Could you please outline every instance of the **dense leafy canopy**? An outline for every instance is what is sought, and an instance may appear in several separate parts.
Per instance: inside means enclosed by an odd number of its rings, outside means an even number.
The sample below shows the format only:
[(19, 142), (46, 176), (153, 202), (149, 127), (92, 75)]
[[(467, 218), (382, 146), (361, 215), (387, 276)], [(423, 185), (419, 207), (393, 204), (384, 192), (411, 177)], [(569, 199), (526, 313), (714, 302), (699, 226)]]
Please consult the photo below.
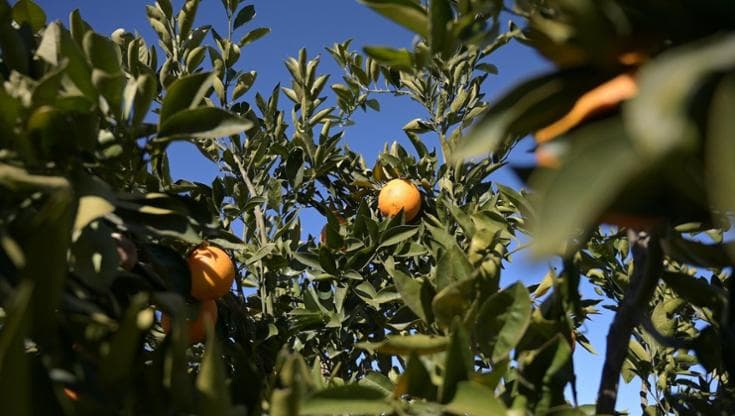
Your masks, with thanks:
[[(411, 414), (422, 415), (585, 414), (614, 412), (617, 378), (642, 380), (641, 408), (648, 414), (728, 414), (735, 405), (733, 386), (735, 330), (731, 268), (735, 253), (724, 237), (734, 210), (733, 129), (735, 9), (728, 0), (625, 1), (365, 0), (361, 3), (418, 35), (411, 50), (375, 45), (355, 52), (347, 41), (326, 48), (344, 74), (333, 84), (304, 49), (284, 63), (293, 79), (264, 95), (248, 93), (258, 74), (244, 68), (241, 51), (270, 31), (253, 26), (255, 7), (240, 0), (221, 0), (227, 16), (227, 36), (196, 20), (200, 0), (184, 0), (179, 10), (168, 0), (159, 0), (145, 8), (158, 45), (121, 29), (105, 37), (73, 10), (67, 23), (47, 23), (44, 11), (31, 0), (0, 1), (0, 303), (0, 405), (6, 414), (268, 414), (272, 415)], [(554, 164), (531, 169), (517, 167), (531, 191), (513, 189), (491, 180), (520, 139), (565, 117), (584, 95), (614, 76), (635, 73), (637, 94), (584, 117), (537, 147), (553, 156)], [(408, 121), (403, 129), (413, 148), (388, 143), (372, 165), (342, 143), (357, 111), (380, 111), (379, 96), (404, 95), (426, 108), (426, 116)], [(201, 320), (207, 341), (190, 346), (188, 329), (204, 308), (194, 297), (187, 254), (203, 243), (223, 248), (236, 264), (235, 287), (217, 300), (216, 325)], [(580, 328), (601, 305), (617, 312), (608, 342), (598, 404), (577, 404), (572, 355), (577, 344), (594, 351)], [(499, 70), (486, 59), (513, 39), (528, 43), (559, 66), (556, 71), (524, 83), (493, 104), (485, 101), (486, 80)], [(563, 265), (528, 287), (519, 282), (501, 288), (500, 275), (530, 235), (534, 254), (558, 256)], [(170, 176), (167, 146), (178, 139), (193, 143), (221, 172), (209, 185)], [(377, 198), (382, 185), (398, 178), (411, 182), (423, 194), (418, 217), (380, 215)], [(312, 207), (325, 216), (324, 238), (302, 238), (300, 211)], [(600, 298), (582, 298), (579, 280), (590, 280)], [(441, 149), (428, 149), (427, 138), (437, 138)]]

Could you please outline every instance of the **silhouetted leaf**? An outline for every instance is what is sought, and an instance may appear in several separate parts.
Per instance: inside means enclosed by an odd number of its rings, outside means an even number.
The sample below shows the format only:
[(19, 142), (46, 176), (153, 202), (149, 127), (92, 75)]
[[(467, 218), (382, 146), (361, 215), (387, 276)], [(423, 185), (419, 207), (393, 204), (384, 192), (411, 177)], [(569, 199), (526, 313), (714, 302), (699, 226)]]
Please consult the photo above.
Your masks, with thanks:
[(190, 137), (207, 138), (213, 139), (233, 135), (239, 134), (253, 126), (252, 122), (221, 109), (212, 107), (203, 107), (194, 109), (181, 111), (173, 115), (163, 122), (159, 128), (157, 141), (164, 142), (180, 138)]
[(475, 331), (480, 349), (495, 362), (502, 360), (514, 349), (523, 336), (530, 323), (531, 313), (531, 302), (527, 289), (519, 282), (504, 290), (493, 295), (485, 301), (481, 307), (476, 318)]
[(381, 14), (397, 23), (422, 36), (427, 39), (429, 26), (427, 12), (419, 3), (409, 0), (361, 0), (361, 2)]

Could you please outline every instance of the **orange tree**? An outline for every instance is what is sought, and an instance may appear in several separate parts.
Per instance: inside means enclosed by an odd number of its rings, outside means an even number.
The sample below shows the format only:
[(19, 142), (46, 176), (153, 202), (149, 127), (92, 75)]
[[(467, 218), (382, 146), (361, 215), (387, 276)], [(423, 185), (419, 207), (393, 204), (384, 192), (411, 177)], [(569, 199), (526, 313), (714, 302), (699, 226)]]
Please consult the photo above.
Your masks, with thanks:
[[(559, 254), (613, 302), (616, 315), (608, 336), (606, 357), (598, 395), (597, 413), (612, 414), (620, 375), (627, 381), (638, 376), (642, 382), (641, 407), (646, 414), (728, 414), (733, 405), (733, 367), (732, 262), (732, 247), (724, 239), (734, 207), (732, 197), (732, 122), (727, 115), (732, 95), (734, 6), (728, 1), (682, 2), (622, 1), (517, 1), (511, 11), (528, 21), (524, 40), (556, 64), (559, 70), (519, 85), (490, 109), (460, 153), (468, 155), (508, 146), (529, 133), (536, 137), (539, 168), (520, 170), (532, 189), (535, 214), (531, 227), (538, 254)], [(600, 222), (619, 226), (603, 233), (596, 227)]]
[[(639, 376), (658, 402), (645, 410), (690, 413), (713, 406), (728, 409), (729, 282), (722, 269), (730, 264), (720, 227), (729, 206), (728, 193), (712, 190), (717, 222), (699, 220), (702, 187), (675, 165), (697, 173), (699, 129), (709, 113), (690, 100), (727, 105), (728, 94), (713, 95), (729, 67), (726, 38), (708, 39), (708, 48), (697, 47), (691, 89), (680, 93), (674, 120), (691, 120), (690, 128), (665, 130), (688, 136), (666, 142), (650, 136), (640, 149), (628, 141), (614, 95), (603, 108), (614, 113), (600, 123), (601, 112), (565, 116), (581, 95), (618, 73), (638, 69), (639, 58), (621, 59), (630, 51), (648, 58), (641, 71), (640, 100), (661, 76), (644, 77), (647, 66), (656, 69), (658, 52), (728, 28), (726, 3), (708, 2), (713, 11), (684, 2), (669, 17), (681, 16), (682, 33), (674, 36), (647, 19), (659, 6), (606, 2), (606, 9), (583, 2), (519, 2), (512, 11), (502, 1), (364, 0), (367, 6), (418, 34), (412, 50), (372, 47), (356, 53), (346, 41), (326, 49), (343, 70), (341, 82), (331, 83), (304, 50), (286, 61), (291, 83), (245, 100), (257, 74), (242, 68), (241, 49), (269, 32), (265, 27), (248, 30), (255, 8), (238, 0), (222, 0), (225, 32), (196, 22), (199, 0), (185, 0), (179, 10), (166, 0), (145, 7), (159, 48), (122, 29), (102, 37), (74, 11), (67, 26), (47, 22), (43, 11), (32, 0), (20, 0), (11, 6), (0, 0), (2, 135), (0, 139), (0, 385), (3, 410), (10, 414), (190, 413), (215, 414), (589, 414), (591, 406), (577, 406), (572, 353), (575, 343), (592, 348), (578, 328), (599, 302), (579, 297), (579, 276), (588, 276), (605, 298), (620, 306), (609, 348), (620, 362), (602, 376), (605, 396), (623, 365), (625, 377)], [(414, 100), (427, 111), (403, 127), (411, 150), (398, 143), (388, 144), (372, 166), (342, 143), (356, 111), (378, 111), (380, 95)], [(484, 99), (484, 81), (497, 70), (486, 58), (514, 38), (533, 43), (566, 69), (524, 85), (491, 107)], [(531, 174), (532, 197), (489, 180), (521, 136), (551, 126), (562, 135), (545, 145), (554, 167)], [(520, 283), (500, 288), (502, 269), (530, 227), (540, 253), (561, 253), (565, 267), (529, 288)], [(193, 142), (222, 172), (210, 185), (170, 177), (166, 147), (174, 139)], [(385, 217), (379, 210), (378, 192), (394, 178), (419, 189), (422, 209)], [(606, 213), (657, 218), (652, 234), (601, 233), (592, 226)], [(717, 190), (728, 185), (726, 120), (712, 116), (717, 147), (705, 154)], [(326, 216), (324, 239), (302, 238), (300, 211), (312, 207)], [(231, 279), (229, 260), (235, 267), (234, 288), (222, 296), (202, 296), (193, 286)], [(503, 34), (499, 17), (504, 8), (529, 19), (525, 29), (511, 23)], [(639, 27), (649, 28), (642, 48), (623, 47)], [(716, 244), (705, 245), (683, 237), (705, 229)], [(578, 122), (599, 128), (577, 144)], [(486, 156), (482, 160), (463, 161), (474, 145)], [(699, 272), (689, 264), (709, 268), (709, 282), (692, 277)], [(630, 117), (658, 107), (635, 104)], [(658, 203), (629, 207), (643, 195)], [(193, 254), (209, 248), (214, 264)], [(579, 185), (580, 178), (597, 178), (596, 186)], [(570, 242), (566, 237), (579, 228), (588, 231)], [(661, 62), (682, 69), (679, 60)], [(683, 229), (675, 214), (690, 222)]]

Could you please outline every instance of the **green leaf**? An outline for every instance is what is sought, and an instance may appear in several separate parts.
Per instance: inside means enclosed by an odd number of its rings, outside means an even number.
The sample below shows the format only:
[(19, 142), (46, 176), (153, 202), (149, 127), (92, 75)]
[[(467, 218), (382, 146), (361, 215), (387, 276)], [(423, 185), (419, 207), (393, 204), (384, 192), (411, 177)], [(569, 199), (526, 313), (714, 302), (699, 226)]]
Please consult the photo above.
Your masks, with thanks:
[(698, 128), (695, 120), (691, 118), (690, 112), (698, 90), (702, 88), (708, 76), (735, 66), (735, 35), (730, 34), (690, 43), (670, 50), (658, 56), (649, 64), (642, 67), (638, 75), (639, 94), (622, 106), (626, 125), (632, 133), (636, 147), (654, 161), (674, 151), (686, 150), (692, 152), (699, 149)]
[(173, 82), (167, 89), (161, 106), (160, 117), (160, 125), (167, 121), (170, 117), (181, 111), (198, 107), (202, 101), (209, 93), (214, 81), (215, 74), (210, 72), (203, 72), (190, 75), (180, 78)]
[(87, 195), (89, 196), (84, 196), (79, 199), (79, 206), (74, 226), (74, 230), (77, 231), (87, 226), (89, 223), (114, 211), (114, 205), (113, 205), (105, 199), (94, 195)]
[(146, 258), (150, 258), (150, 265), (155, 273), (159, 275), (166, 284), (166, 289), (179, 294), (183, 297), (187, 297), (191, 292), (191, 273), (187, 264), (181, 254), (166, 246), (155, 244), (145, 244), (140, 247), (142, 252), (146, 254)]
[(476, 283), (473, 279), (468, 279), (456, 282), (447, 286), (435, 295), (431, 303), (433, 314), (441, 328), (448, 328), (455, 318), (465, 319), (465, 314), (469, 311), (470, 303), (475, 299)]
[(494, 391), (483, 385), (472, 381), (463, 381), (458, 383), (456, 392), (451, 402), (446, 405), (445, 410), (456, 415), (488, 416), (505, 415), (507, 410), (502, 402), (494, 396)]
[(83, 40), (87, 32), (92, 30), (91, 26), (82, 18), (79, 9), (74, 9), (69, 15), (69, 28), (71, 36), (75, 42), (79, 45), (83, 45)]
[(241, 38), (238, 44), (241, 48), (261, 38), (271, 32), (270, 28), (262, 27), (261, 28), (257, 28), (249, 32)]
[(563, 335), (559, 334), (549, 341), (542, 347), (534, 352), (527, 359), (529, 363), (522, 368), (520, 377), (525, 381), (519, 385), (521, 394), (536, 402), (535, 412), (546, 414), (554, 407), (565, 404), (564, 390), (566, 385), (571, 381), (574, 374), (570, 346)]
[(61, 188), (47, 196), (41, 208), (24, 227), (23, 235), (18, 237), (18, 242), (28, 259), (43, 259), (43, 261), (28, 261), (25, 268), (20, 271), (21, 278), (35, 282), (43, 286), (43, 290), (35, 292), (32, 301), (33, 310), (32, 335), (39, 344), (43, 344), (56, 334), (58, 306), (61, 301), (68, 272), (68, 255), (77, 201), (69, 188)]
[(399, 225), (394, 227), (389, 228), (381, 234), (381, 240), (380, 244), (378, 248), (382, 248), (391, 246), (408, 240), (415, 235), (418, 231), (418, 227), (410, 225)]
[(443, 351), (447, 348), (448, 343), (448, 339), (443, 337), (419, 334), (406, 336), (390, 335), (383, 341), (375, 343), (366, 342), (357, 344), (359, 348), (386, 354), (399, 355), (407, 355), (414, 353), (421, 355), (428, 354), (432, 354)]
[(13, 19), (20, 24), (27, 23), (35, 33), (44, 27), (46, 21), (46, 15), (42, 8), (34, 2), (30, 0), (20, 0), (12, 7), (12, 15)]
[(255, 71), (251, 71), (242, 74), (238, 79), (237, 83), (233, 92), (232, 99), (236, 100), (248, 91), (252, 86), (256, 80), (257, 74)]
[[(532, 233), (536, 238), (532, 247), (535, 254), (540, 255), (555, 253), (575, 234), (592, 226), (629, 182), (633, 178), (645, 167), (628, 139), (621, 120), (617, 118), (598, 122), (573, 132), (570, 136), (574, 143), (571, 152), (563, 162), (563, 168), (539, 171), (530, 180), (531, 187), (537, 191), (536, 210), (537, 216), (531, 227)], [(585, 182), (578, 179), (586, 178)]]
[(703, 308), (709, 308), (717, 314), (721, 313), (727, 301), (727, 297), (723, 290), (712, 285), (705, 279), (694, 277), (683, 273), (665, 272), (661, 276), (665, 283), (675, 291), (678, 296), (695, 306)]
[(654, 326), (659, 333), (665, 336), (670, 337), (674, 336), (676, 332), (677, 323), (673, 316), (679, 309), (685, 305), (685, 301), (680, 298), (673, 298), (657, 304), (651, 314), (651, 320)]
[(25, 341), (31, 321), (31, 300), (34, 290), (34, 285), (30, 280), (26, 280), (18, 287), (6, 311), (7, 315), (0, 330), (0, 395), (3, 411), (8, 414), (25, 416), (33, 414), (31, 397), (34, 387), (31, 382), (31, 374), (30, 367), (25, 349)]
[(136, 126), (143, 122), (144, 118), (148, 115), (148, 112), (153, 101), (157, 94), (157, 90), (158, 84), (154, 76), (150, 74), (142, 74), (137, 79), (135, 84), (136, 88), (135, 97), (133, 101), (133, 117), (131, 121), (132, 126)]
[(94, 68), (99, 69), (110, 75), (116, 75), (122, 73), (122, 56), (119, 46), (106, 37), (102, 36), (90, 31), (85, 34), (83, 42), (84, 51)]
[(182, 38), (186, 38), (189, 34), (193, 25), (196, 15), (200, 0), (186, 0), (182, 7), (182, 8), (177, 17), (177, 22), (179, 34)]
[(452, 159), (457, 160), (503, 150), (516, 140), (550, 124), (570, 111), (577, 98), (603, 80), (597, 72), (586, 69), (569, 69), (544, 75), (521, 84), (504, 96), (488, 110), (469, 135), (460, 142), (452, 153)]
[(410, 51), (403, 49), (395, 49), (387, 47), (378, 47), (368, 46), (364, 48), (365, 53), (376, 61), (386, 66), (397, 69), (409, 71), (411, 70), (413, 66), (414, 58)]
[(448, 30), (448, 25), (453, 19), (453, 13), (449, 0), (430, 0), (429, 5), (429, 42), (432, 53), (436, 54), (441, 53), (444, 57), (448, 56), (451, 47), (454, 42), (447, 37), (452, 35)]
[(212, 139), (239, 134), (252, 127), (253, 123), (246, 119), (237, 116), (222, 109), (210, 107), (203, 107), (194, 109), (181, 111), (170, 117), (166, 121), (162, 123), (159, 129), (157, 141), (165, 142), (178, 138), (194, 137), (201, 138), (208, 138)]
[(231, 403), (230, 402), (230, 391), (227, 379), (227, 373), (218, 340), (215, 334), (214, 325), (210, 322), (206, 320), (207, 328), (207, 342), (199, 373), (196, 380), (196, 388), (201, 397), (200, 408), (200, 414), (207, 416), (213, 416), (226, 415), (230, 414)]
[(339, 386), (317, 392), (304, 400), (301, 409), (300, 415), (317, 415), (321, 416), (332, 415), (342, 415), (346, 414), (355, 415), (374, 415), (391, 411), (391, 405), (386, 401), (384, 393), (381, 389), (355, 384)]
[(111, 339), (107, 353), (100, 360), (99, 375), (101, 380), (108, 385), (118, 387), (129, 386), (133, 376), (130, 369), (135, 367), (134, 361), (143, 347), (143, 335), (152, 325), (155, 319), (153, 310), (149, 309), (148, 297), (144, 294), (140, 294), (133, 297), (118, 330)]
[(519, 282), (493, 295), (484, 302), (477, 315), (475, 326), (475, 331), (481, 352), (482, 351), (489, 356), (496, 362), (506, 358), (521, 340), (531, 320), (531, 302), (528, 290)]
[(390, 257), (384, 261), (384, 266), (389, 275), (393, 278), (394, 283), (404, 302), (418, 317), (428, 323), (422, 300), (422, 282), (412, 277), (400, 270), (396, 269), (394, 259)]
[(482, 71), (486, 73), (498, 75), (499, 71), (496, 65), (491, 64), (487, 63), (480, 63), (475, 66), (475, 68)]
[(435, 275), (435, 283), (439, 291), (456, 282), (467, 280), (473, 276), (473, 268), (464, 252), (460, 248), (455, 245), (440, 255), (437, 263)]
[(248, 5), (240, 10), (237, 15), (234, 22), (234, 29), (237, 29), (248, 22), (254, 17), (256, 13), (254, 5)]
[(727, 252), (735, 250), (732, 244), (705, 244), (675, 236), (661, 241), (662, 249), (666, 255), (679, 262), (710, 268), (723, 268), (728, 267), (732, 264)]
[[(732, 185), (735, 181), (735, 134), (735, 119), (730, 112), (735, 104), (735, 75), (729, 75), (722, 80), (716, 90), (713, 97), (709, 115), (708, 136), (706, 143), (706, 166), (708, 193), (714, 206), (724, 212), (735, 212), (735, 195), (732, 191)], [(729, 246), (728, 251), (731, 258), (735, 259), (735, 247)]]
[(408, 360), (405, 370), (400, 376), (397, 382), (393, 393), (393, 397), (398, 398), (406, 394), (412, 397), (418, 397), (433, 401), (436, 400), (437, 387), (432, 382), (431, 375), (424, 365), (419, 357), (415, 354), (411, 354)]
[(392, 381), (386, 376), (380, 373), (376, 372), (370, 372), (360, 379), (358, 383), (363, 386), (369, 387), (378, 390), (382, 391), (386, 398), (392, 394), (394, 386)]
[(444, 365), (444, 371), (442, 383), (440, 390), (439, 397), (441, 403), (448, 403), (453, 399), (459, 383), (463, 381), (468, 381), (470, 375), (473, 371), (473, 359), (472, 352), (470, 348), (468, 335), (462, 326), (460, 320), (456, 320), (453, 326)]
[(409, 0), (361, 0), (361, 2), (377, 12), (427, 39), (429, 26), (427, 11), (417, 1)]

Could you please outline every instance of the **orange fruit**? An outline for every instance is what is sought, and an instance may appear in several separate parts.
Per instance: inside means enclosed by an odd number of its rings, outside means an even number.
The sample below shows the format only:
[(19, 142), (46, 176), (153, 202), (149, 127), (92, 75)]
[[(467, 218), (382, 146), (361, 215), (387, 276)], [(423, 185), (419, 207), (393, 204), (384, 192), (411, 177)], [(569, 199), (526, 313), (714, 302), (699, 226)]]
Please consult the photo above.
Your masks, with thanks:
[(663, 221), (663, 218), (659, 217), (646, 216), (642, 215), (631, 214), (611, 212), (606, 212), (600, 219), (601, 222), (608, 224), (640, 231), (650, 230)]
[(561, 166), (560, 154), (549, 146), (541, 146), (535, 150), (535, 154), (537, 165), (540, 167), (553, 169), (558, 168)]
[(571, 110), (561, 118), (553, 123), (539, 130), (535, 134), (536, 142), (541, 143), (547, 142), (571, 130), (590, 118), (613, 109), (622, 102), (635, 96), (639, 90), (633, 73), (623, 73), (592, 89), (581, 96), (575, 103)]
[(393, 179), (386, 184), (380, 191), (378, 199), (378, 207), (381, 213), (385, 216), (392, 217), (398, 214), (403, 209), (406, 221), (411, 221), (417, 216), (421, 208), (421, 195), (417, 187), (409, 181), (404, 179)]
[(233, 283), (235, 276), (235, 268), (233, 263), (228, 254), (223, 250), (217, 247), (205, 244), (194, 249), (189, 255), (187, 259), (188, 264), (191, 274), (191, 294), (194, 298), (202, 301), (216, 299), (226, 294), (230, 289)]
[[(206, 322), (209, 321), (214, 325), (217, 320), (217, 306), (215, 300), (202, 301), (197, 319), (191, 320), (187, 320), (187, 330), (190, 344), (195, 344), (199, 342), (203, 342), (206, 338)], [(171, 325), (170, 318), (167, 314), (163, 314), (161, 318), (161, 325), (164, 333), (169, 334)]]
[[(327, 235), (327, 224), (325, 224), (322, 229), (320, 235), (320, 241), (323, 245), (324, 244), (326, 243)], [(344, 225), (347, 223), (346, 219), (339, 215), (340, 214), (335, 214), (336, 217), (340, 225)]]
[(78, 393), (74, 390), (70, 388), (65, 387), (64, 389), (63, 387), (63, 394), (69, 399), (73, 401), (77, 401), (79, 397), (78, 398)]

